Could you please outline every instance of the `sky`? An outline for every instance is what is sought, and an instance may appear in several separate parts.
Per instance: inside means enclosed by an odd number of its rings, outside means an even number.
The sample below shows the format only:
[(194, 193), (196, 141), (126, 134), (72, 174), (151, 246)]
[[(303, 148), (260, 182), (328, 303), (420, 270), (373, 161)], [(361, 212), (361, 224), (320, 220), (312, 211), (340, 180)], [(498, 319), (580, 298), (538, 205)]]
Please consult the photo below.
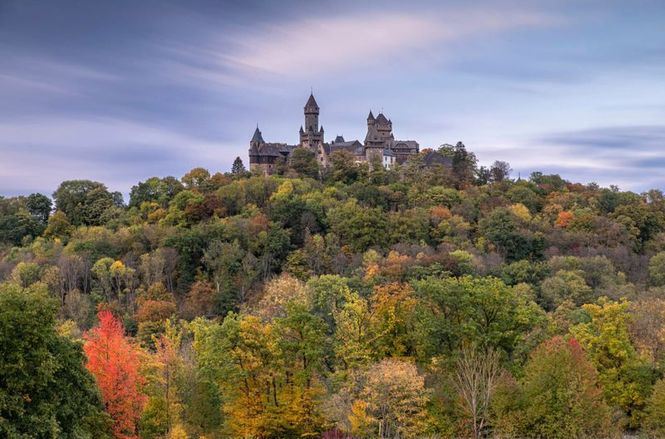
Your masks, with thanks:
[(365, 138), (367, 111), (384, 112), (392, 121), (396, 138), (417, 140), (422, 148), (463, 141), (484, 166), (501, 159), (510, 163), (515, 177), (536, 171), (558, 173), (568, 180), (641, 192), (653, 188), (665, 189), (665, 0), (567, 0), (389, 1), (113, 0), (0, 0), (0, 195), (52, 193), (63, 179), (89, 179), (104, 182), (109, 188), (127, 194), (131, 186), (152, 176), (181, 176), (198, 165), (215, 172), (228, 171), (237, 155), (248, 165), (247, 147), (257, 122), (266, 141), (297, 143), (303, 107), (312, 89), (318, 102), (327, 141), (341, 134), (348, 140)]

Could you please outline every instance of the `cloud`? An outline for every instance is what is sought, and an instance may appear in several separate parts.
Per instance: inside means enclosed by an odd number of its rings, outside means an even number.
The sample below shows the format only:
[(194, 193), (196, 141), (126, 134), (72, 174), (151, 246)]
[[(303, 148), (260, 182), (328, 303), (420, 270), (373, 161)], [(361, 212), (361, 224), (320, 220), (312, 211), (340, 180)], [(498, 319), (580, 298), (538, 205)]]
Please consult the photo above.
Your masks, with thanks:
[(178, 177), (194, 166), (207, 166), (212, 170), (229, 168), (234, 157), (220, 152), (232, 149), (229, 145), (221, 145), (201, 138), (154, 126), (119, 119), (103, 118), (70, 119), (66, 118), (53, 118), (36, 121), (28, 121), (0, 124), (0, 155), (3, 159), (0, 163), (0, 193), (9, 194), (37, 191), (50, 194), (64, 180), (81, 178), (98, 180), (107, 184), (113, 189), (125, 192), (140, 180), (154, 175), (163, 176), (175, 173)]
[(612, 126), (573, 131), (558, 132), (546, 135), (538, 139), (534, 139), (534, 143), (542, 145), (538, 149), (541, 154), (540, 164), (543, 156), (547, 157), (551, 167), (558, 167), (562, 169), (574, 170), (574, 174), (580, 178), (587, 177), (602, 184), (616, 184), (632, 190), (645, 190), (653, 188), (665, 189), (665, 125), (633, 125), (629, 126)]
[(591, 149), (595, 152), (611, 150), (627, 151), (633, 154), (650, 154), (661, 150), (665, 155), (665, 125), (638, 125), (636, 126), (624, 126), (602, 127), (584, 130), (556, 133), (546, 136), (542, 139), (545, 143), (573, 147), (583, 147)]
[(549, 26), (560, 21), (553, 16), (532, 12), (504, 12), (499, 14), (490, 10), (470, 10), (406, 12), (379, 12), (372, 10), (321, 18), (306, 18), (284, 23), (258, 25), (249, 32), (221, 37), (208, 48), (196, 48), (206, 61), (204, 66), (190, 66), (193, 72), (203, 75), (206, 69), (216, 66), (215, 72), (205, 74), (226, 81), (251, 75), (275, 75), (292, 78), (308, 78), (314, 75), (335, 75), (341, 72), (354, 72), (359, 69), (380, 65), (385, 69), (396, 63), (406, 66), (419, 60), (441, 56), (448, 45), (461, 39), (477, 35), (523, 28)]

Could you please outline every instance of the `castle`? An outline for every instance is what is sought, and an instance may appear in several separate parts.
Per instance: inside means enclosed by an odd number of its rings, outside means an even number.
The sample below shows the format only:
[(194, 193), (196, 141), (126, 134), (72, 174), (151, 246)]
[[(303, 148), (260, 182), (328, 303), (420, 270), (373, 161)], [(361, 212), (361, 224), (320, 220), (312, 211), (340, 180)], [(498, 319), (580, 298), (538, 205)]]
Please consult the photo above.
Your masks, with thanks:
[(268, 175), (273, 174), (279, 162), (287, 160), (292, 152), (299, 147), (308, 149), (315, 152), (319, 164), (323, 169), (330, 165), (330, 155), (336, 151), (347, 151), (352, 154), (356, 163), (367, 163), (371, 166), (379, 162), (386, 168), (390, 168), (407, 160), (409, 156), (419, 153), (419, 144), (412, 140), (395, 140), (392, 131), (392, 123), (382, 112), (375, 117), (371, 111), (367, 118), (367, 133), (363, 144), (358, 140), (347, 141), (341, 136), (337, 136), (334, 141), (327, 144), (324, 140), (324, 129), (319, 124), (320, 107), (311, 93), (304, 107), (305, 125), (300, 127), (299, 136), (300, 142), (296, 145), (265, 142), (259, 129), (258, 125), (250, 142), (249, 153), (250, 170)]

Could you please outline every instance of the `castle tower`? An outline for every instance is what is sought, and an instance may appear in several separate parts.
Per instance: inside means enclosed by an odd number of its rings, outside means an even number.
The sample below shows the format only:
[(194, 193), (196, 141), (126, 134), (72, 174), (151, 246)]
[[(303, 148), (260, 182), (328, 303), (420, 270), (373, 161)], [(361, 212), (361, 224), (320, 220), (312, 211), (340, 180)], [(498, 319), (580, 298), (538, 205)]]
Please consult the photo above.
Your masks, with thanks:
[(377, 162), (381, 164), (383, 163), (383, 159), (385, 146), (385, 142), (381, 135), (374, 124), (368, 124), (368, 130), (366, 136), (364, 145), (365, 147), (365, 160), (370, 166), (371, 169)]
[(305, 124), (304, 128), (301, 126), (299, 134), (300, 138), (300, 146), (313, 150), (318, 151), (319, 145), (323, 143), (324, 133), (323, 127), (319, 127), (319, 107), (312, 93), (310, 96), (306, 103), (304, 108)]
[(264, 168), (266, 164), (264, 158), (261, 153), (265, 142), (257, 124), (255, 131), (250, 141), (249, 156), (250, 170), (253, 171), (261, 170), (263, 172), (266, 170), (262, 168)]
[(310, 131), (318, 132), (319, 118), (319, 111), (320, 109), (312, 93), (310, 96), (304, 108), (305, 122), (305, 130), (309, 132)]
[(381, 139), (385, 142), (387, 147), (389, 141), (394, 140), (394, 137), (392, 131), (392, 124), (391, 120), (387, 119), (383, 113), (379, 113), (375, 120), (374, 125)]

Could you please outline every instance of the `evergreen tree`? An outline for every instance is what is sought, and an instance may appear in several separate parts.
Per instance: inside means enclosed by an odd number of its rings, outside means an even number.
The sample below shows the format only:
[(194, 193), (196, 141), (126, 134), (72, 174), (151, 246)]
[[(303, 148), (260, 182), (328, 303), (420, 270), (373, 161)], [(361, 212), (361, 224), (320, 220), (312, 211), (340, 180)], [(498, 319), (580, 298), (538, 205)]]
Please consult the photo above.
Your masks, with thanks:
[(238, 176), (244, 175), (247, 172), (245, 167), (240, 157), (236, 157), (232, 165), (232, 169), (231, 171), (233, 175)]

